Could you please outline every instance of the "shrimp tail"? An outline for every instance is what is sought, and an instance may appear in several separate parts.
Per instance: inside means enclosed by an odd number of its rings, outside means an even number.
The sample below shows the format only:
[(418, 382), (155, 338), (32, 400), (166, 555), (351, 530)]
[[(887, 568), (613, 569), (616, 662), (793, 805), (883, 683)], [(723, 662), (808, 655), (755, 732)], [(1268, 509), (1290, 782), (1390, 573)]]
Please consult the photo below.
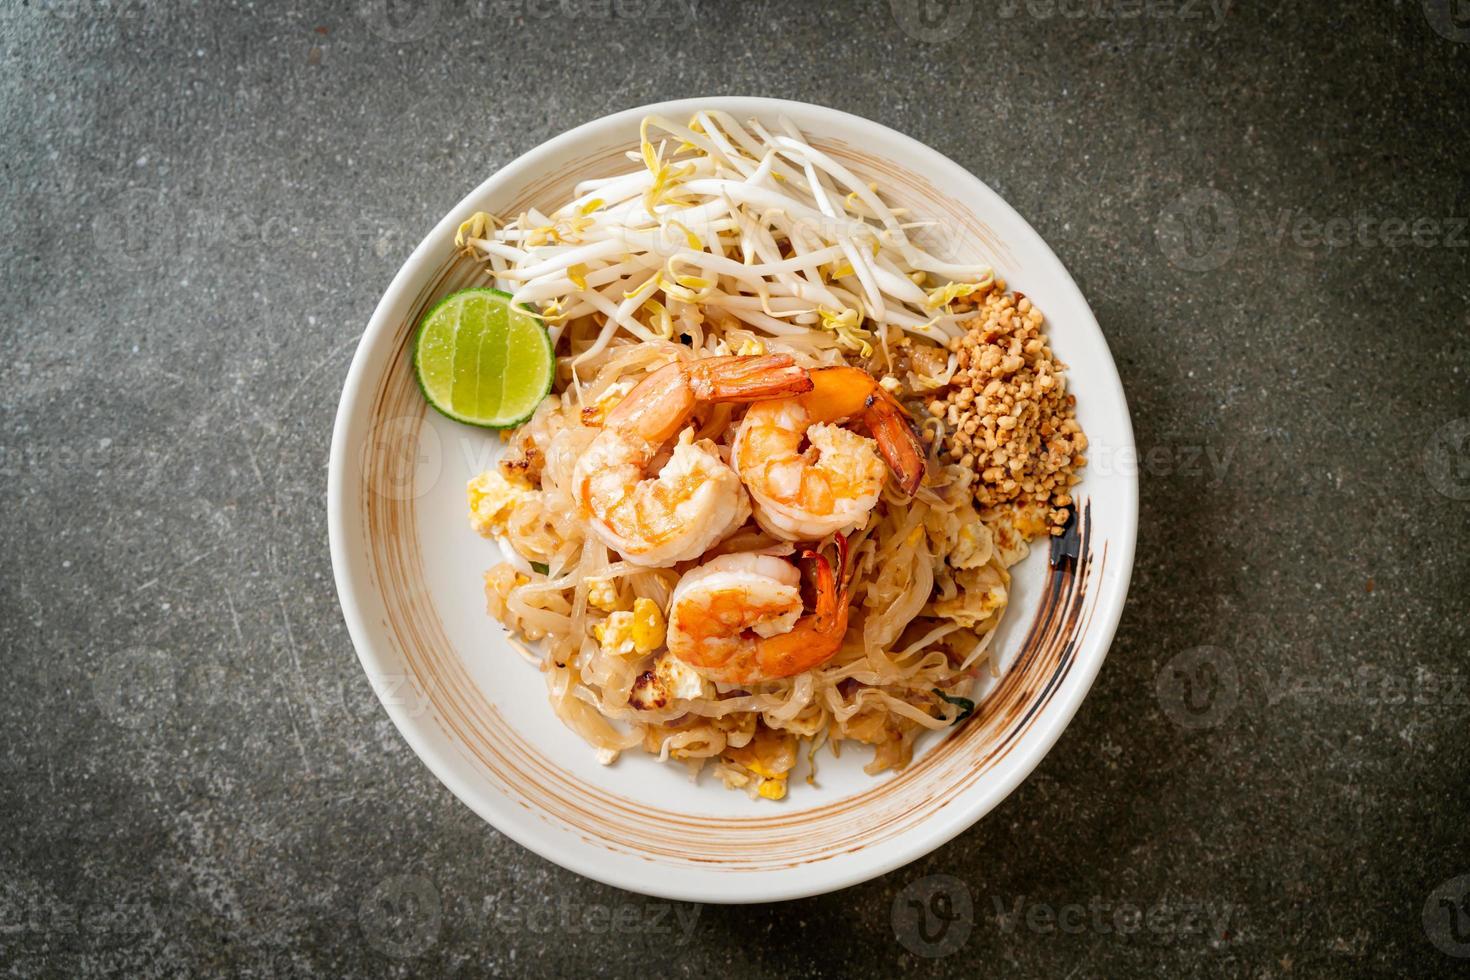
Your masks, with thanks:
[(838, 550), (839, 566), (838, 577), (842, 597), (845, 601), (853, 569), (851, 558), (849, 536), (839, 533), (834, 536)]
[(730, 355), (704, 358), (689, 364), (686, 369), (688, 382), (696, 397), (703, 401), (716, 402), (749, 402), (800, 395), (812, 390), (813, 383), (808, 372), (795, 364), (794, 359), (788, 355), (766, 355), (750, 356)]
[(802, 618), (791, 632), (777, 635), (758, 644), (756, 659), (760, 676), (771, 678), (787, 677), (818, 666), (832, 657), (840, 647), (848, 625), (848, 604), (846, 539), (838, 534), (839, 564), (844, 567), (837, 571), (820, 551), (810, 548), (803, 550), (799, 562), (813, 591), (812, 610)]
[(905, 494), (911, 497), (917, 492), (924, 479), (927, 453), (906, 411), (900, 403), (881, 387), (876, 386), (866, 400), (863, 418), (877, 443), (878, 449)]
[(864, 371), (850, 367), (837, 366), (815, 369), (812, 373), (815, 390), (808, 400), (814, 416), (828, 421), (856, 416), (865, 423), (878, 444), (878, 450), (906, 495), (913, 496), (922, 483), (927, 455), (906, 411), (896, 399)]
[(806, 549), (801, 552), (799, 562), (806, 578), (812, 585), (812, 604), (811, 623), (818, 632), (825, 632), (824, 625), (828, 623), (835, 610), (837, 592), (836, 579), (831, 564), (824, 555), (814, 549)]
[(834, 535), (838, 553), (838, 566), (835, 571), (827, 558), (815, 549), (804, 549), (799, 560), (802, 567), (812, 581), (814, 594), (812, 624), (817, 634), (834, 635), (839, 638), (845, 633), (849, 602), (850, 557), (848, 538), (843, 534)]

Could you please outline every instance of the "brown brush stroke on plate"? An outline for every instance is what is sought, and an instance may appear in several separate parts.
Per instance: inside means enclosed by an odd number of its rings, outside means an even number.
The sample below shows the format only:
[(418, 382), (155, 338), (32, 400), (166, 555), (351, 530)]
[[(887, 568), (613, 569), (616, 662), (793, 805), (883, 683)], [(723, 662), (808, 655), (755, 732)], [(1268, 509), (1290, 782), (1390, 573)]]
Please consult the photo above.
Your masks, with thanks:
[[(817, 807), (754, 817), (705, 817), (657, 808), (586, 785), (550, 762), (510, 725), (472, 680), (448, 638), (423, 581), (415, 498), (372, 489), (411, 485), (410, 457), (372, 443), (365, 449), (359, 499), (373, 580), (387, 612), (382, 624), (444, 732), (506, 797), (599, 847), (675, 866), (697, 864), (740, 873), (793, 867), (874, 846), (913, 829), (999, 764), (1069, 675), (1076, 643), (1096, 603), (1087, 587), (1107, 564), (1107, 548), (1095, 552), (1090, 506), (1078, 514), (1079, 556), (1051, 567), (1041, 599), (1018, 655), (970, 720), (945, 735), (901, 773), (876, 777), (864, 792)], [(487, 281), (478, 263), (457, 257), (447, 260), (416, 297), (410, 315), (397, 326), (393, 355), (375, 387), (369, 430), (388, 422), (422, 427), (427, 409), (412, 377), (408, 354), (415, 326), (430, 304), (452, 290)], [(881, 176), (898, 203), (919, 202), (930, 215), (940, 212), (996, 254), (1009, 254), (993, 234), (960, 206), (927, 187), (919, 187), (904, 169), (834, 142), (818, 144), (866, 177)], [(574, 180), (613, 174), (624, 164), (622, 147), (610, 146), (579, 163), (527, 186), (502, 212), (512, 213), (566, 194)]]

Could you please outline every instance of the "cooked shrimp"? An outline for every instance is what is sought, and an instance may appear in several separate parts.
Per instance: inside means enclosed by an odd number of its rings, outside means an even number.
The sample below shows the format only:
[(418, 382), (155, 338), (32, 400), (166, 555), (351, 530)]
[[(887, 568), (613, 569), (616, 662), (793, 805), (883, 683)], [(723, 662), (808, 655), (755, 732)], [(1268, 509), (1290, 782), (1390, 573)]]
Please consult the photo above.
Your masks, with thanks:
[(808, 548), (800, 560), (815, 575), (815, 608), (805, 616), (798, 568), (783, 558), (746, 552), (719, 556), (686, 573), (675, 588), (671, 600), (666, 643), (671, 654), (711, 679), (736, 685), (791, 676), (816, 667), (828, 660), (840, 647), (848, 622), (847, 541), (837, 536), (840, 568), (835, 572), (824, 556)]
[(714, 357), (668, 364), (647, 376), (608, 414), (598, 435), (573, 470), (575, 494), (595, 534), (628, 561), (645, 566), (667, 566), (696, 557), (739, 527), (750, 513), (750, 505), (739, 479), (710, 441), (694, 442), (692, 429), (684, 431), (662, 471), (651, 477), (648, 470), (664, 445), (683, 429), (701, 403), (750, 401), (791, 396), (812, 389), (807, 373), (785, 355)]
[[(885, 460), (905, 494), (914, 495), (923, 479), (925, 453), (902, 406), (867, 373), (852, 367), (831, 367), (811, 371), (814, 388), (804, 395), (756, 404), (747, 413), (736, 436), (732, 462), (754, 501), (756, 521), (768, 532), (789, 541), (815, 540), (860, 526), (875, 505), (883, 485)], [(848, 418), (862, 421), (874, 438), (867, 438), (837, 424)]]

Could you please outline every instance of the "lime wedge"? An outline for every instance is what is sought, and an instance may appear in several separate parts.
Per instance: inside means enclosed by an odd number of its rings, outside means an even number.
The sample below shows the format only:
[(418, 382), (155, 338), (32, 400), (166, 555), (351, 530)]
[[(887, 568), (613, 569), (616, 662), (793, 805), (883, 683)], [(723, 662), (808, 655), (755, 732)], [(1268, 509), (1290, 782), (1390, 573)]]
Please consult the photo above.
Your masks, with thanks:
[(490, 428), (508, 428), (528, 420), (551, 389), (556, 364), (551, 341), (543, 324), (524, 307), (513, 306), (508, 293), (490, 288), (473, 288), (451, 294), (430, 310), (420, 325), (412, 358), (417, 379), (428, 402), (441, 413), (460, 422)]

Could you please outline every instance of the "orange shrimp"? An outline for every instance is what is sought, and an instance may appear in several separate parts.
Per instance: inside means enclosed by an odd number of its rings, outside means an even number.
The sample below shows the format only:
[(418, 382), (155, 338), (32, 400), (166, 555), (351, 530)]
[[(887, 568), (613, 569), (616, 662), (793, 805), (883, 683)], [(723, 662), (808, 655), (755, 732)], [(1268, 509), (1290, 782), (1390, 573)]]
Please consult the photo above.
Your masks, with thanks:
[[(756, 519), (767, 532), (789, 541), (816, 540), (861, 526), (877, 502), (885, 477), (884, 462), (906, 494), (915, 494), (925, 473), (925, 452), (903, 407), (867, 373), (856, 368), (839, 366), (811, 370), (812, 391), (794, 397), (761, 402), (748, 411), (736, 435), (732, 463), (752, 497)], [(848, 418), (862, 422), (874, 438), (868, 439), (839, 425)]]
[(802, 553), (801, 564), (814, 578), (815, 598), (812, 611), (805, 614), (800, 588), (801, 572), (787, 560), (773, 556), (742, 553), (719, 556), (686, 573), (675, 588), (671, 601), (666, 642), (670, 653), (709, 678), (729, 684), (745, 684), (791, 676), (819, 666), (837, 653), (848, 627), (849, 602), (847, 539), (838, 535), (839, 568), (835, 571), (823, 555), (809, 548)]
[[(792, 396), (812, 389), (808, 374), (787, 355), (757, 356), (722, 356), (670, 363), (649, 374), (608, 414), (597, 437), (577, 462), (574, 472), (575, 493), (590, 527), (597, 537), (629, 562), (659, 568), (695, 558), (742, 525), (750, 512), (749, 502), (737, 476), (709, 441), (694, 442), (686, 426), (700, 403), (745, 402)], [(647, 472), (662, 449), (681, 430), (685, 430), (669, 461), (656, 476)]]

